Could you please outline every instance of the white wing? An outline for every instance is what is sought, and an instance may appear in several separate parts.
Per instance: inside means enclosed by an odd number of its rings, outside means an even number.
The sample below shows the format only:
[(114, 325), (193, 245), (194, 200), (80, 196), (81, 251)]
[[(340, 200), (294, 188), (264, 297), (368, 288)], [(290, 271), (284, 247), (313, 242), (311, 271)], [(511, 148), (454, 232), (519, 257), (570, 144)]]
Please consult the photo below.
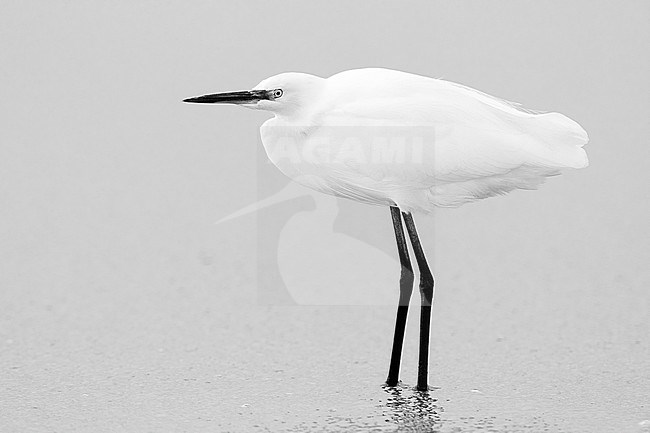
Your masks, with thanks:
[[(338, 134), (356, 136), (368, 159), (364, 165), (358, 149), (353, 149), (354, 157), (346, 158), (343, 150), (339, 160), (344, 162), (334, 172), (331, 166), (321, 174), (328, 177), (327, 182), (338, 184), (334, 193), (359, 200), (366, 190), (391, 193), (393, 200), (405, 208), (431, 210), (424, 202), (439, 206), (456, 206), (469, 201), (507, 192), (517, 188), (535, 189), (547, 176), (558, 174), (561, 168), (581, 168), (589, 165), (583, 147), (588, 141), (587, 133), (574, 121), (559, 113), (536, 113), (524, 110), (510, 103), (458, 84), (385, 69), (365, 69), (344, 72), (328, 79), (329, 100), (323, 102), (308, 132), (310, 139), (323, 139)], [(385, 147), (385, 136), (396, 138), (425, 138), (420, 160), (401, 164), (390, 161), (372, 160), (380, 145)], [(417, 140), (411, 144), (418, 147)]]

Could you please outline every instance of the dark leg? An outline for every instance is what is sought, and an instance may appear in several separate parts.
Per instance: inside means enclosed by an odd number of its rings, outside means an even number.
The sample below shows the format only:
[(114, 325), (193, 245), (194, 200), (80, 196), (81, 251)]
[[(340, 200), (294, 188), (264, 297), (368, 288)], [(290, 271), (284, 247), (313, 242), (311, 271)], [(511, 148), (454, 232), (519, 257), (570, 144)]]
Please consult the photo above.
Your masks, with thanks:
[(403, 228), (400, 210), (396, 207), (391, 207), (391, 213), (401, 266), (400, 287), (400, 292), (391, 358), (388, 376), (386, 383), (389, 386), (396, 386), (399, 380), (400, 363), (409, 304), (413, 289), (414, 276), (410, 260)]
[(428, 366), (429, 344), (431, 310), (434, 282), (433, 277), (426, 260), (416, 229), (411, 213), (403, 213), (405, 223), (417, 261), (420, 274), (420, 282), (419, 287), (421, 296), (420, 339), (418, 373), (417, 390), (424, 391), (428, 389)]

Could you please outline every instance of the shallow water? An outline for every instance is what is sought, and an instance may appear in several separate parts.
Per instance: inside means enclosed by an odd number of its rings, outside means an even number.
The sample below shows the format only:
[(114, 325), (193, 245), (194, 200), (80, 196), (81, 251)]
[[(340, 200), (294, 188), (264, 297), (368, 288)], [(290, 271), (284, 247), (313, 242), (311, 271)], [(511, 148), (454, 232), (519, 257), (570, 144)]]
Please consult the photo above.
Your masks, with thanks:
[[(415, 391), (417, 348), (417, 297), (407, 331), (400, 387), (383, 387), (389, 357), (395, 308), (384, 306), (266, 306), (248, 302), (256, 293), (255, 277), (236, 255), (216, 259), (217, 250), (175, 263), (175, 270), (151, 263), (142, 272), (133, 270), (133, 284), (104, 284), (76, 286), (36, 284), (28, 288), (4, 292), (2, 334), (3, 402), (14, 416), (2, 418), (1, 431), (109, 431), (346, 432), (474, 432), (641, 432), (646, 419), (648, 346), (644, 327), (648, 293), (640, 288), (604, 285), (592, 291), (587, 302), (580, 289), (549, 285), (546, 291), (528, 292), (504, 284), (483, 290), (477, 283), (472, 291), (463, 276), (452, 283), (441, 276), (433, 319), (430, 382), (432, 389), (426, 393)], [(138, 276), (158, 274), (158, 284), (147, 286)], [(233, 266), (222, 267), (228, 259)]]

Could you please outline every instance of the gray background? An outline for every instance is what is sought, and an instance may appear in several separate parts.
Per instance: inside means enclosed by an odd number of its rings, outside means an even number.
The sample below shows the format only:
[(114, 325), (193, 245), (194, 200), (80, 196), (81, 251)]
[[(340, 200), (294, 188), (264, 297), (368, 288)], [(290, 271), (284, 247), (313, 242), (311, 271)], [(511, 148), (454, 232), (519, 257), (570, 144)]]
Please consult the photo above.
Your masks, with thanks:
[[(5, 431), (401, 431), (505, 431), (636, 432), (648, 427), (648, 368), (649, 255), (647, 221), (650, 150), (648, 146), (648, 2), (347, 2), (33, 2), (3, 2), (0, 17), (0, 257), (0, 430)], [(417, 219), (437, 280), (432, 336), (431, 385), (438, 387), (426, 398), (414, 392), (417, 352), (416, 314), (407, 332), (401, 389), (388, 392), (379, 387), (386, 375), (395, 308), (362, 296), (358, 306), (267, 305), (259, 300), (274, 287), (340, 287), (365, 293), (398, 291), (393, 239), (387, 210), (298, 193), (293, 201), (216, 225), (214, 221), (285, 188), (286, 179), (263, 159), (257, 129), (268, 114), (231, 107), (188, 106), (179, 100), (204, 93), (250, 88), (266, 77), (286, 70), (326, 75), (365, 65), (388, 67), (459, 82), (536, 109), (559, 111), (578, 121), (589, 133), (590, 168), (552, 179), (538, 192), (520, 192)], [(325, 261), (329, 269), (309, 268)]]

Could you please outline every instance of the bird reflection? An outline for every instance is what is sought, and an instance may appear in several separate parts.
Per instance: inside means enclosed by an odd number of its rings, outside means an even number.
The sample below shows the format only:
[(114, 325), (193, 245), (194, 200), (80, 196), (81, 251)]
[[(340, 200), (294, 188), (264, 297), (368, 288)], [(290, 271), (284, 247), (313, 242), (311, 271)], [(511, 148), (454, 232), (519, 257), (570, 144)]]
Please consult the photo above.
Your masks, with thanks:
[(438, 399), (432, 397), (430, 391), (418, 391), (412, 388), (401, 385), (392, 387), (384, 385), (383, 390), (389, 395), (386, 405), (390, 412), (384, 414), (398, 427), (398, 431), (421, 432), (433, 433), (439, 432), (442, 426), (441, 419), (441, 414), (445, 410), (437, 404)]

